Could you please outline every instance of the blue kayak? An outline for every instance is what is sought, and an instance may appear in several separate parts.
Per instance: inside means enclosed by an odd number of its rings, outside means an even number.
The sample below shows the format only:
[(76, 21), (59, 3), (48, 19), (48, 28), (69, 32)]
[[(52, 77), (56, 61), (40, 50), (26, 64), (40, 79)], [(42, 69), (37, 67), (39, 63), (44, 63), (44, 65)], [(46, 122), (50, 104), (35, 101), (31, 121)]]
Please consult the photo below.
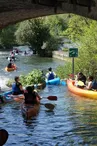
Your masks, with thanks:
[(0, 95), (3, 97), (4, 102), (7, 102), (14, 101), (9, 95), (13, 94), (12, 93), (12, 91), (6, 91), (8, 92), (4, 92)]
[(62, 80), (61, 79), (60, 83), (62, 86), (66, 86), (66, 81)]
[(46, 82), (46, 85), (59, 85), (60, 83), (60, 78), (58, 77), (51, 80), (47, 80)]

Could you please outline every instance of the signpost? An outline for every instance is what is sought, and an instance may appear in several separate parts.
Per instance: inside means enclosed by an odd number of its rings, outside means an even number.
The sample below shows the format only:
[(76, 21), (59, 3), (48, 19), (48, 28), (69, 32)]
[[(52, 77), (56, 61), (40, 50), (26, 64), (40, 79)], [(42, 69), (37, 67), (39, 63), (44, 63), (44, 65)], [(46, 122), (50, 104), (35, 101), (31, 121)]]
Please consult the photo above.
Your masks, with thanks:
[(73, 75), (72, 79), (74, 79), (74, 58), (77, 57), (78, 57), (78, 48), (69, 48), (69, 57), (72, 57), (72, 75)]

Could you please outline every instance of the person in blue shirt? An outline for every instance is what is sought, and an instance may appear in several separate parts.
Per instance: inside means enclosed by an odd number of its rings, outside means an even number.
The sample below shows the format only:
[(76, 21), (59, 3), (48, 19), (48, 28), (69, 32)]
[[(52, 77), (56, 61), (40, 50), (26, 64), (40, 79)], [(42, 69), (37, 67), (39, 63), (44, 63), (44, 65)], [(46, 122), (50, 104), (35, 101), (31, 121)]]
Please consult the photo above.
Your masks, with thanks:
[(51, 67), (49, 68), (48, 69), (49, 72), (46, 74), (46, 79), (49, 80), (51, 80), (55, 78), (56, 76), (55, 72), (53, 72)]
[(21, 82), (20, 84), (20, 80), (18, 76), (17, 76), (13, 79), (15, 79), (15, 83), (13, 83), (12, 88), (12, 94), (15, 95), (24, 94), (24, 92)]

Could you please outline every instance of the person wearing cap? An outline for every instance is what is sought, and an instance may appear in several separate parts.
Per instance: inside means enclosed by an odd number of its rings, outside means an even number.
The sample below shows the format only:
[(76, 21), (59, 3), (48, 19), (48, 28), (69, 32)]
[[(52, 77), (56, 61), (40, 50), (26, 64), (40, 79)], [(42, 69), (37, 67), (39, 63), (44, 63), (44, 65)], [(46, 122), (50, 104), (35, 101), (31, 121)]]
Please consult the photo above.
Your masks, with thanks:
[(27, 88), (26, 86), (26, 91), (28, 91), (24, 93), (24, 98), (25, 96), (24, 100), (25, 104), (34, 104), (32, 105), (40, 103), (40, 100), (41, 98), (38, 94), (34, 89), (34, 86), (28, 86)]
[(49, 71), (46, 75), (46, 79), (49, 80), (51, 80), (55, 78), (56, 76), (55, 72), (51, 70), (53, 69), (51, 68), (52, 67), (48, 68), (48, 72)]

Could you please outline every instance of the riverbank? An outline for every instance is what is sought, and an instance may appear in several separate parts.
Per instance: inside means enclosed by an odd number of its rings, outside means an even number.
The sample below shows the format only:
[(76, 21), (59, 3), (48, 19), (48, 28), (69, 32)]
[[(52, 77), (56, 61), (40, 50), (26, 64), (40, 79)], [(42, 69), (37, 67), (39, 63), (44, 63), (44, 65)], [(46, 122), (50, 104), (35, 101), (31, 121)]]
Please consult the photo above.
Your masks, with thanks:
[(53, 53), (52, 57), (58, 59), (68, 61), (71, 59), (68, 57), (68, 52), (65, 52), (61, 50), (57, 51), (53, 51)]

